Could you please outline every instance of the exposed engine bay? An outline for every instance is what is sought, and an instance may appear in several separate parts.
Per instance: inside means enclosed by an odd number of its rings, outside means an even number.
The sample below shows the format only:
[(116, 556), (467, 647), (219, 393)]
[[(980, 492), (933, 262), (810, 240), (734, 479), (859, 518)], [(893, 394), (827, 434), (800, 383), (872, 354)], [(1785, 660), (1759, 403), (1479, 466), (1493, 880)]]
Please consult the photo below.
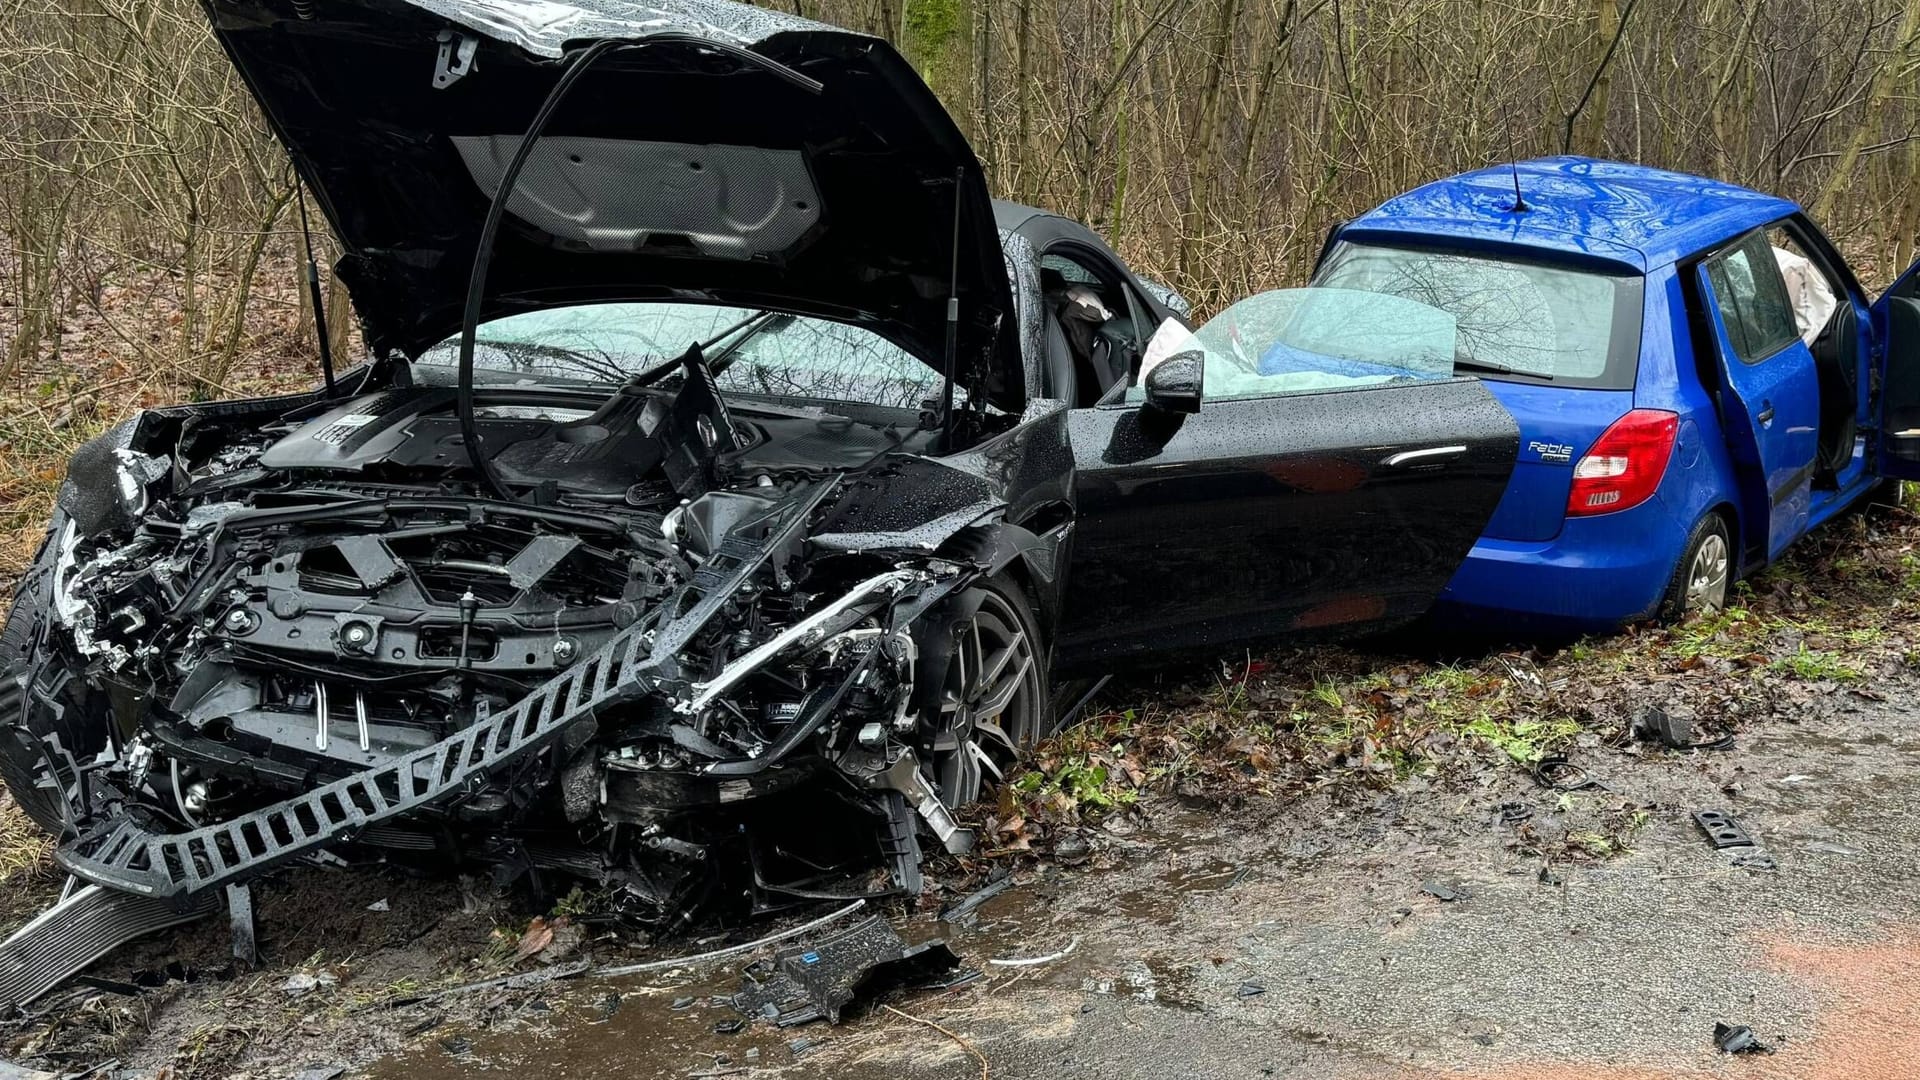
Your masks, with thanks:
[(924, 434), (789, 406), (727, 408), (695, 353), (673, 385), (485, 388), (475, 402), (484, 451), (522, 497), (509, 502), (476, 493), (448, 390), (396, 380), (382, 390), (154, 410), (107, 434), (76, 456), (44, 554), (8, 633), (32, 635), (19, 671), (26, 722), (7, 734), (9, 781), (41, 823), (62, 830), (61, 865), (86, 880), (163, 898), (193, 895), (290, 859), (486, 862), (500, 880), (585, 880), (607, 889), (628, 921), (657, 929), (719, 905), (764, 910), (801, 899), (917, 892), (921, 838), (963, 852), (973, 838), (952, 816), (1014, 750), (999, 715), (1043, 706), (1042, 661), (1002, 657), (1001, 683), (976, 711), (954, 692), (956, 632), (980, 603), (975, 586), (996, 569), (987, 528), (998, 507), (987, 481), (937, 460), (894, 452)]

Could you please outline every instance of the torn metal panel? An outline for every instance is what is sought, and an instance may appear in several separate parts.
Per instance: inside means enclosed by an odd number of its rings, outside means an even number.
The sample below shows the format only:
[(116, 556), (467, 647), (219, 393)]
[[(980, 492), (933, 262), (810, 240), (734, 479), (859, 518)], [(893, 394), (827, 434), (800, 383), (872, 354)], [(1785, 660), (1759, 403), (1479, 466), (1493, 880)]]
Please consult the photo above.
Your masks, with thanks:
[(940, 978), (960, 966), (960, 959), (942, 939), (909, 946), (884, 918), (875, 915), (817, 942), (784, 948), (772, 960), (749, 967), (744, 976), (746, 985), (733, 998), (734, 1007), (749, 1017), (766, 1020), (781, 1028), (822, 1020), (837, 1025), (855, 1003), (867, 1003), (892, 990), (907, 988)]

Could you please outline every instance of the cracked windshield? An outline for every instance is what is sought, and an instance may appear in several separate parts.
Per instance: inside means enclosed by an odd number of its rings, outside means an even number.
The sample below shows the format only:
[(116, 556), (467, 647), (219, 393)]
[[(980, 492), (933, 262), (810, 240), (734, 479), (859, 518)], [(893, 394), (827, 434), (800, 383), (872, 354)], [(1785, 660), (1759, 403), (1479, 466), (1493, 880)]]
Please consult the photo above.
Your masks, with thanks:
[[(618, 383), (678, 357), (697, 342), (703, 346), (704, 358), (720, 389), (748, 395), (841, 401), (912, 410), (940, 392), (939, 372), (871, 330), (826, 320), (717, 305), (654, 302), (580, 305), (502, 317), (480, 324), (476, 340), (475, 367), (530, 377), (546, 376)], [(458, 338), (451, 338), (426, 351), (416, 363), (448, 367), (458, 362)]]

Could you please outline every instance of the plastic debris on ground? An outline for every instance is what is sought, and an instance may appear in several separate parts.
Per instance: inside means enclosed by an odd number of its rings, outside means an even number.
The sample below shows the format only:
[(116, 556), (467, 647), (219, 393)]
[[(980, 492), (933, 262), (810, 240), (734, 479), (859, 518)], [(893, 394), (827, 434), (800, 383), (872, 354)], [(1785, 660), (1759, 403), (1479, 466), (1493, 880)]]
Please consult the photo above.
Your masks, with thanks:
[(1470, 894), (1458, 887), (1436, 880), (1424, 881), (1421, 887), (1421, 892), (1435, 898), (1444, 903), (1451, 903), (1469, 898)]
[(873, 916), (816, 943), (785, 948), (770, 960), (750, 964), (743, 973), (745, 985), (730, 1001), (745, 1016), (763, 1018), (782, 1028), (824, 1019), (837, 1025), (852, 1004), (869, 1001), (892, 990), (956, 985), (979, 975), (971, 971), (952, 978), (961, 960), (943, 940), (908, 945), (883, 917)]
[(1698, 810), (1692, 815), (1695, 822), (1705, 834), (1710, 844), (1716, 849), (1756, 846), (1753, 840), (1730, 815), (1718, 810)]
[(1717, 1047), (1721, 1052), (1729, 1054), (1772, 1053), (1771, 1047), (1758, 1040), (1751, 1028), (1745, 1025), (1729, 1025), (1722, 1022), (1715, 1025), (1714, 1040)]
[(938, 916), (941, 921), (956, 923), (964, 923), (970, 920), (979, 907), (1008, 888), (1013, 884), (1013, 876), (1008, 868), (1002, 867), (996, 870), (982, 887), (942, 909)]
[(1735, 745), (1731, 734), (1710, 739), (1696, 740), (1692, 717), (1684, 714), (1673, 714), (1657, 706), (1650, 706), (1640, 710), (1633, 720), (1633, 734), (1643, 741), (1656, 742), (1670, 749), (1686, 751), (1697, 750), (1731, 750)]
[(1561, 792), (1571, 792), (1597, 788), (1604, 789), (1604, 785), (1592, 778), (1584, 767), (1572, 763), (1563, 755), (1547, 755), (1539, 759), (1532, 768), (1532, 776), (1539, 785), (1548, 789)]

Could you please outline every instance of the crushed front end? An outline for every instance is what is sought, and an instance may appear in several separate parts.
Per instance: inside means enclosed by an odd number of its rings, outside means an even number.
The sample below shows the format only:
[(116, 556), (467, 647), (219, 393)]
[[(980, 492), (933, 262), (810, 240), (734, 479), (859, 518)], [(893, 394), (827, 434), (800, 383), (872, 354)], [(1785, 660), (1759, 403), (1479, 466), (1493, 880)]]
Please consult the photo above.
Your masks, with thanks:
[[(935, 700), (951, 608), (989, 566), (966, 557), (968, 525), (992, 514), (983, 483), (923, 458), (853, 477), (828, 469), (726, 465), (679, 442), (671, 394), (635, 395), (653, 430), (607, 469), (588, 468), (578, 449), (601, 439), (602, 415), (552, 392), (488, 398), (482, 426), (500, 432), (501, 460), (530, 471), (565, 459), (535, 500), (509, 503), (474, 492), (455, 465), (437, 461), (453, 422), (444, 394), (419, 388), (327, 402), (318, 396), (149, 411), (77, 456), (51, 534), (7, 630), (13, 666), (0, 766), (31, 814), (64, 834), (56, 859), (72, 874), (114, 889), (183, 900), (290, 860), (490, 864), (499, 880), (589, 881), (631, 922), (659, 928), (718, 905), (766, 909), (797, 899), (918, 891), (919, 830), (958, 852), (972, 839), (952, 818), (932, 763), (954, 739)], [(942, 482), (894, 477), (922, 494), (932, 527), (881, 534), (865, 521), (888, 470), (937, 470)], [(379, 459), (340, 469), (339, 455), (376, 442)]]

